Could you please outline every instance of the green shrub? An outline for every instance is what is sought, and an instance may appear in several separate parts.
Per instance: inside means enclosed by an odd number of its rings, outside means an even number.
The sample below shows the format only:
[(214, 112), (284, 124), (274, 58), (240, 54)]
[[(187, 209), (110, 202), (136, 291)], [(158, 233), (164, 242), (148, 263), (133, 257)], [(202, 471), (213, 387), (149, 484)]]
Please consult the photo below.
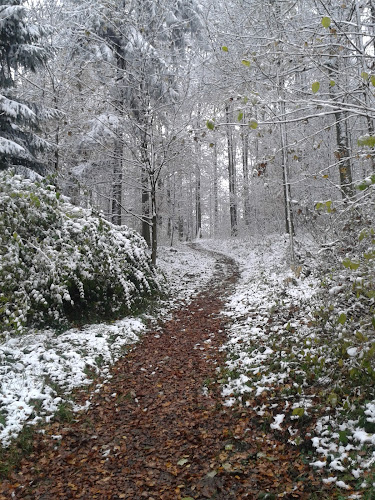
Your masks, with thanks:
[(116, 227), (91, 210), (74, 206), (46, 181), (34, 182), (17, 175), (1, 172), (0, 180), (0, 332), (20, 332), (27, 326), (61, 325), (73, 320), (109, 318), (127, 313), (159, 288), (158, 278), (150, 262), (145, 242), (138, 233), (124, 226)]

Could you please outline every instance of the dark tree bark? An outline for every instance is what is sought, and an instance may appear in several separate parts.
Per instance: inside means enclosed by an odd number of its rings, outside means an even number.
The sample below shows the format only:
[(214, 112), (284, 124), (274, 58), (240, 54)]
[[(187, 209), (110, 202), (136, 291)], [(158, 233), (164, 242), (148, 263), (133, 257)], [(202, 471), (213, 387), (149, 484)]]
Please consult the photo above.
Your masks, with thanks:
[(242, 142), (242, 151), (243, 173), (243, 187), (244, 217), (244, 221), (246, 226), (250, 226), (251, 218), (249, 193), (250, 195), (249, 176), (249, 144), (248, 131), (245, 125), (245, 112), (243, 118), (243, 123)]
[(230, 212), (231, 236), (237, 236), (238, 232), (237, 214), (236, 181), (235, 155), (233, 135), (231, 126), (232, 118), (232, 109), (231, 102), (226, 105), (225, 112), (226, 112), (227, 130), (228, 159), (229, 194)]
[(218, 217), (219, 213), (218, 204), (218, 160), (217, 145), (217, 141), (215, 140), (213, 148), (213, 209), (214, 213), (213, 216), (214, 236), (216, 236), (218, 232)]

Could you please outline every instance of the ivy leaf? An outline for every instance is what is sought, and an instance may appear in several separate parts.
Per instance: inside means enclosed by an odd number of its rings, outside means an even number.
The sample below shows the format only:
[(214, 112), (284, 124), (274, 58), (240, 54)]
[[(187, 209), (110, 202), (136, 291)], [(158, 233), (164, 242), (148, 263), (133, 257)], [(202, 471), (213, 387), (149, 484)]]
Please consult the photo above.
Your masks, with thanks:
[(348, 439), (347, 432), (345, 431), (339, 431), (339, 439), (340, 443), (344, 444), (345, 446), (348, 442)]
[(358, 331), (357, 331), (355, 335), (358, 340), (363, 343), (363, 342), (367, 342), (368, 341), (368, 337), (362, 334), (362, 332)]
[(346, 322), (347, 317), (345, 313), (341, 313), (338, 319), (338, 323), (342, 325)]
[(368, 234), (366, 230), (362, 230), (364, 231), (361, 231), (359, 238), (360, 243), (363, 239), (368, 237)]
[(375, 86), (375, 75), (371, 75), (370, 80), (372, 85)]
[(333, 392), (329, 394), (328, 399), (329, 404), (334, 408), (337, 406), (338, 400), (338, 396)]
[(312, 91), (313, 93), (317, 93), (319, 91), (320, 87), (320, 83), (318, 82), (314, 82), (312, 85)]
[(359, 262), (355, 262), (350, 260), (351, 259), (344, 259), (343, 262), (342, 261), (344, 267), (352, 270), (356, 270), (359, 268), (360, 264)]
[(244, 66), (250, 67), (251, 64), (250, 61), (244, 59), (244, 60), (241, 61)]
[(331, 19), (328, 17), (326, 16), (322, 18), (321, 23), (324, 28), (329, 28), (331, 24)]
[(228, 52), (228, 47), (226, 46), (222, 46), (222, 51), (227, 52)]
[(372, 148), (375, 147), (375, 136), (370, 136), (366, 135), (358, 139), (358, 145), (361, 146), (367, 146)]
[(366, 81), (370, 80), (369, 79), (369, 74), (367, 72), (363, 71), (362, 70), (361, 75), (362, 79)]
[(249, 122), (249, 127), (255, 130), (256, 129), (258, 128), (258, 124), (257, 120), (253, 119), (252, 118)]
[(240, 122), (243, 118), (243, 112), (239, 112), (238, 117), (238, 121)]
[(330, 80), (330, 83), (329, 83), (331, 87), (333, 87), (337, 84), (336, 83), (334, 80)]
[(211, 120), (207, 120), (206, 125), (209, 130), (214, 130), (215, 126), (214, 122)]
[(304, 408), (296, 408), (294, 409), (293, 410), (292, 415), (294, 416), (303, 417), (305, 412)]

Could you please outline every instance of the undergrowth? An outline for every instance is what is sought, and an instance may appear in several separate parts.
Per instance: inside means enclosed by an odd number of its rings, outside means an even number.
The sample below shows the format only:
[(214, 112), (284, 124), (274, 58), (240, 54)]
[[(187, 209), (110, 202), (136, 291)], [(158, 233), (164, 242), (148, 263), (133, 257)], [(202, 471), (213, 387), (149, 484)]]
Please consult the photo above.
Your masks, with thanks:
[[(365, 222), (347, 230), (347, 237), (324, 249), (324, 260), (319, 258), (319, 254), (308, 262), (310, 269), (306, 276), (291, 274), (281, 282), (270, 272), (258, 272), (256, 283), (248, 283), (248, 288), (241, 300), (232, 305), (233, 309), (246, 309), (250, 312), (244, 319), (232, 314), (231, 338), (227, 344), (228, 358), (226, 372), (220, 376), (226, 380), (223, 390), (228, 406), (238, 401), (244, 406), (255, 412), (259, 425), (272, 430), (292, 445), (298, 447), (312, 466), (322, 474), (322, 479), (342, 490), (342, 499), (357, 491), (361, 498), (374, 498), (375, 430), (375, 229)], [(303, 298), (303, 293), (310, 284), (312, 293)]]
[(158, 275), (152, 266), (145, 241), (134, 231), (124, 226), (116, 227), (91, 210), (72, 205), (67, 198), (63, 197), (49, 180), (34, 182), (18, 175), (2, 172), (0, 178), (0, 278), (2, 285), (0, 293), (0, 333), (20, 333), (30, 326), (40, 327), (51, 326), (61, 329), (65, 324), (80, 323), (88, 320), (95, 321), (121, 317), (142, 307), (144, 300), (156, 294), (160, 288)]

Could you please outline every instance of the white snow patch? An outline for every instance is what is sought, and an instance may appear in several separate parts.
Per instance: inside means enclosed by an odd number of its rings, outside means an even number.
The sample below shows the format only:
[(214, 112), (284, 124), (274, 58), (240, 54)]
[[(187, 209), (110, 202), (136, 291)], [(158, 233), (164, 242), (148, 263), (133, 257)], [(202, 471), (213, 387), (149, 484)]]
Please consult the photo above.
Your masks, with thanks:
[(283, 430), (280, 425), (283, 421), (285, 418), (285, 414), (277, 414), (274, 418), (274, 422), (271, 424), (270, 425), (271, 428), (275, 430)]

